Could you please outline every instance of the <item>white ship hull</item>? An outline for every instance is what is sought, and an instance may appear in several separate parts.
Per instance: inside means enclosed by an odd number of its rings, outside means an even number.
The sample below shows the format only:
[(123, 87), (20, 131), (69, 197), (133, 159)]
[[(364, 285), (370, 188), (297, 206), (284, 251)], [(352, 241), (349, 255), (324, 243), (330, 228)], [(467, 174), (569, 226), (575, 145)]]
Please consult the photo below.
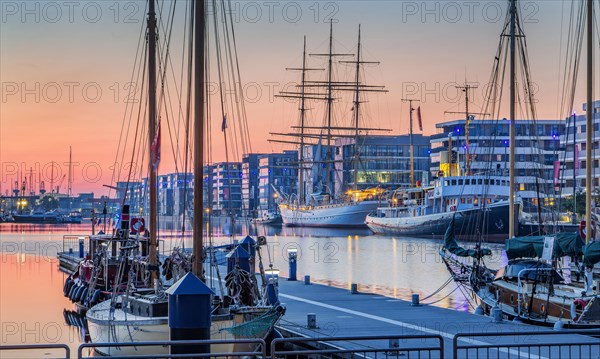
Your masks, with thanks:
[[(170, 329), (168, 325), (168, 317), (147, 318), (127, 313), (120, 309), (110, 310), (110, 300), (101, 303), (91, 308), (86, 314), (91, 341), (95, 343), (127, 343), (170, 340)], [(113, 346), (111, 347), (97, 347), (96, 351), (103, 355), (114, 356), (138, 356), (162, 354), (169, 354), (170, 346)], [(214, 317), (211, 326), (211, 340), (232, 340), (236, 338), (228, 331), (221, 329), (233, 326), (241, 318), (227, 315)], [(255, 345), (246, 343), (229, 343), (225, 344), (211, 345), (211, 353), (228, 353), (248, 351), (253, 351)]]
[(312, 227), (364, 227), (366, 216), (377, 208), (382, 203), (378, 201), (362, 201), (358, 202), (325, 205), (300, 207), (284, 205), (280, 205), (280, 212), (284, 226)]

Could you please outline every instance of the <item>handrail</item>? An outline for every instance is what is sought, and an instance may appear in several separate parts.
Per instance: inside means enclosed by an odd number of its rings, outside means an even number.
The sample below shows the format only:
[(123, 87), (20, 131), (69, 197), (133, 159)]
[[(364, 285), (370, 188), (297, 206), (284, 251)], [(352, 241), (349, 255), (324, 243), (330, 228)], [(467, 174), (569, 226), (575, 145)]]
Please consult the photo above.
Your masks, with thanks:
[[(260, 351), (224, 353), (207, 353), (185, 354), (156, 354), (144, 355), (144, 359), (175, 358), (200, 358), (223, 357), (244, 357), (260, 355), (262, 358), (266, 358), (266, 344), (264, 340), (260, 339), (227, 339), (225, 340), (193, 340), (171, 341), (155, 341), (137, 342), (115, 343), (87, 343), (79, 345), (77, 357), (79, 359), (92, 358), (88, 356), (83, 356), (83, 350), (87, 348), (110, 347), (123, 347), (174, 346), (191, 345), (189, 346), (204, 345), (233, 344), (255, 344), (260, 347)], [(140, 356), (112, 356), (110, 357), (115, 359), (119, 358), (139, 358)]]
[(548, 272), (554, 271), (554, 268), (525, 268), (521, 270), (520, 270), (518, 274), (518, 294), (517, 299), (518, 303), (518, 317), (521, 317), (521, 295), (522, 297), (521, 288), (522, 288), (521, 283), (521, 274), (525, 272), (534, 271), (540, 271), (538, 270), (545, 271), (550, 271)]
[(70, 359), (71, 349), (65, 344), (32, 344), (10, 345), (6, 345), (2, 344), (0, 347), (0, 351), (7, 350), (28, 350), (51, 349), (64, 349), (65, 353), (64, 359)]

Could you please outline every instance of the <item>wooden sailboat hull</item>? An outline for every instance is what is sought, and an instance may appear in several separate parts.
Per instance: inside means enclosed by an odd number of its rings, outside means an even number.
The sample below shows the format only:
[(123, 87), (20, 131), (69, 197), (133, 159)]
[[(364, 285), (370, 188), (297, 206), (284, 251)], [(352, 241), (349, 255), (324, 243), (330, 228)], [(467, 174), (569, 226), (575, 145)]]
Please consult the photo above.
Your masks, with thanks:
[(363, 201), (359, 202), (354, 202), (326, 205), (301, 207), (284, 205), (280, 205), (280, 212), (284, 226), (313, 227), (328, 227), (339, 228), (354, 227), (356, 228), (365, 227), (365, 220), (367, 215), (376, 209), (381, 203), (378, 201)]
[[(111, 310), (110, 300), (101, 303), (88, 310), (86, 315), (91, 342), (100, 343), (129, 343), (153, 341), (170, 341), (170, 330), (168, 324), (168, 317), (157, 317), (151, 318), (138, 316), (127, 313), (120, 309)], [(103, 355), (122, 356), (130, 355), (169, 354), (170, 350), (169, 346), (112, 346), (110, 347), (99, 347), (95, 350)], [(224, 328), (228, 328), (244, 321), (242, 313), (232, 315), (221, 315), (213, 316), (211, 328), (211, 340), (232, 340), (237, 338)], [(226, 344), (211, 345), (211, 353), (227, 353), (253, 351), (255, 345), (246, 343), (228, 343)], [(261, 308), (254, 314), (258, 316), (266, 312), (269, 308)], [(264, 339), (269, 333), (265, 332), (259, 334), (260, 339)]]
[[(585, 322), (577, 322), (572, 314), (571, 304), (580, 297), (580, 294), (571, 291), (567, 291), (558, 287), (555, 290), (561, 294), (548, 295), (548, 293), (542, 290), (533, 295), (531, 291), (521, 292), (521, 301), (519, 302), (519, 292), (517, 284), (502, 280), (493, 282), (489, 286), (478, 288), (475, 292), (483, 307), (486, 313), (490, 313), (492, 308), (497, 305), (502, 311), (504, 317), (510, 320), (517, 318), (526, 323), (535, 325), (552, 327), (560, 319), (564, 324), (563, 328), (570, 329), (595, 329), (600, 328), (600, 321), (596, 320)], [(582, 314), (578, 310), (576, 316)], [(564, 286), (566, 289), (570, 286)], [(519, 313), (519, 305), (521, 309)]]

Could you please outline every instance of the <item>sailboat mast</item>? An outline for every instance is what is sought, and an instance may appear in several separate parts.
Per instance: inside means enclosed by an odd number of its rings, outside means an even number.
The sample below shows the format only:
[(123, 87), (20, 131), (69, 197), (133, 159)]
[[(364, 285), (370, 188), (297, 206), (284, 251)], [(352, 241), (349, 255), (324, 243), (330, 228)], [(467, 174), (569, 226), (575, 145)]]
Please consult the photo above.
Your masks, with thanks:
[(409, 102), (409, 141), (410, 163), (410, 181), (411, 187), (415, 187), (415, 177), (414, 156), (413, 130), (413, 113), (415, 109), (412, 104), (413, 102), (417, 102), (420, 100), (412, 99), (402, 99), (403, 102)]
[(577, 156), (576, 135), (576, 128), (577, 130), (576, 121), (576, 115), (574, 114), (572, 115), (573, 127), (573, 157), (574, 161), (573, 170), (573, 208), (572, 223), (575, 224), (577, 223), (577, 209), (576, 194), (577, 184), (576, 179), (577, 173), (576, 169), (577, 165), (576, 160)]
[[(70, 145), (69, 154), (69, 159), (68, 178), (68, 189), (67, 194), (69, 198), (71, 197), (72, 193), (72, 148)], [(70, 205), (70, 201), (69, 199), (69, 203)]]
[(515, 49), (516, 45), (516, 23), (517, 9), (516, 4), (517, 0), (511, 0), (510, 5), (510, 13), (511, 17), (510, 24), (510, 124), (509, 142), (510, 150), (509, 159), (510, 163), (509, 178), (510, 187), (509, 194), (509, 231), (508, 235), (510, 239), (516, 235), (515, 230), (515, 171), (514, 167), (515, 163), (515, 134), (516, 126), (515, 119), (516, 115), (515, 110), (516, 90), (515, 85), (516, 57), (516, 53)]
[(304, 36), (303, 51), (302, 76), (301, 74), (301, 96), (300, 119), (301, 132), (300, 135), (299, 160), (299, 178), (298, 182), (299, 190), (299, 202), (303, 204), (305, 201), (304, 166), (304, 146), (305, 124), (305, 119), (306, 109), (305, 105), (306, 85), (306, 36)]
[[(156, 132), (156, 25), (155, 0), (149, 0), (149, 8), (147, 24), (148, 28), (148, 112), (149, 116), (148, 121), (148, 150), (150, 154), (149, 159), (149, 193), (150, 221), (149, 230), (150, 234), (149, 243), (149, 266), (154, 269), (158, 264), (157, 251), (157, 169), (154, 164), (152, 146)], [(157, 278), (157, 270), (150, 270), (152, 286)]]
[(361, 54), (361, 29), (359, 24), (358, 38), (357, 57), (356, 64), (355, 87), (354, 116), (355, 114), (355, 132), (353, 156), (353, 189), (356, 191), (358, 188), (357, 182), (358, 180), (358, 162), (359, 158), (358, 153), (359, 127), (359, 114), (360, 96), (359, 98), (360, 90), (360, 76)]
[(465, 174), (469, 176), (470, 168), (470, 162), (469, 145), (470, 147), (469, 138), (470, 121), (469, 106), (469, 92), (470, 86), (466, 84), (464, 89), (465, 93), (465, 151)]
[(205, 0), (200, 0), (192, 3), (194, 13), (195, 17), (194, 22), (194, 118), (194, 211), (193, 232), (193, 273), (199, 278), (204, 281), (204, 272), (202, 264), (203, 252), (203, 176), (204, 144), (204, 121), (205, 109), (204, 105), (205, 95), (204, 90), (205, 66)]
[(592, 170), (594, 166), (594, 162), (592, 156), (593, 143), (592, 139), (593, 127), (593, 82), (594, 76), (593, 65), (593, 51), (594, 47), (593, 40), (593, 22), (594, 18), (593, 7), (593, 0), (588, 0), (587, 3), (587, 96), (586, 119), (586, 200), (586, 244), (592, 240), (592, 230), (591, 226), (592, 218), (592, 176)]
[[(330, 32), (328, 62), (328, 83), (327, 106), (327, 140), (326, 163), (326, 181), (325, 186), (329, 187), (331, 179), (331, 165), (332, 161), (331, 154), (331, 130), (332, 124), (333, 86), (332, 82), (333, 74), (333, 20), (331, 20), (330, 25)], [(331, 197), (333, 197), (333, 193), (330, 193)]]

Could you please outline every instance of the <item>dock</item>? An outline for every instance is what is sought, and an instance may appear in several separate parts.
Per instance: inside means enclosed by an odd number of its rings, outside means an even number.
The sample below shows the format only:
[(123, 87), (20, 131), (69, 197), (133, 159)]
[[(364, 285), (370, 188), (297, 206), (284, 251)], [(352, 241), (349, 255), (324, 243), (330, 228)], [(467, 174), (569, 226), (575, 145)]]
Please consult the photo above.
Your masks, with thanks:
[[(354, 294), (349, 290), (316, 284), (306, 285), (304, 281), (290, 281), (280, 277), (279, 285), (280, 300), (288, 310), (278, 326), (285, 338), (298, 337), (305, 338), (293, 344), (303, 344), (304, 348), (349, 352), (365, 357), (375, 357), (376, 352), (387, 357), (394, 354), (404, 357), (437, 358), (460, 358), (468, 356), (472, 358), (501, 358), (505, 357), (524, 358), (600, 358), (600, 341), (589, 334), (600, 335), (600, 330), (578, 334), (509, 321), (496, 322), (490, 317), (427, 305), (412, 306), (411, 302), (373, 294), (359, 293)], [(334, 338), (349, 338), (340, 341)], [(314, 321), (309, 321), (309, 314)]]

